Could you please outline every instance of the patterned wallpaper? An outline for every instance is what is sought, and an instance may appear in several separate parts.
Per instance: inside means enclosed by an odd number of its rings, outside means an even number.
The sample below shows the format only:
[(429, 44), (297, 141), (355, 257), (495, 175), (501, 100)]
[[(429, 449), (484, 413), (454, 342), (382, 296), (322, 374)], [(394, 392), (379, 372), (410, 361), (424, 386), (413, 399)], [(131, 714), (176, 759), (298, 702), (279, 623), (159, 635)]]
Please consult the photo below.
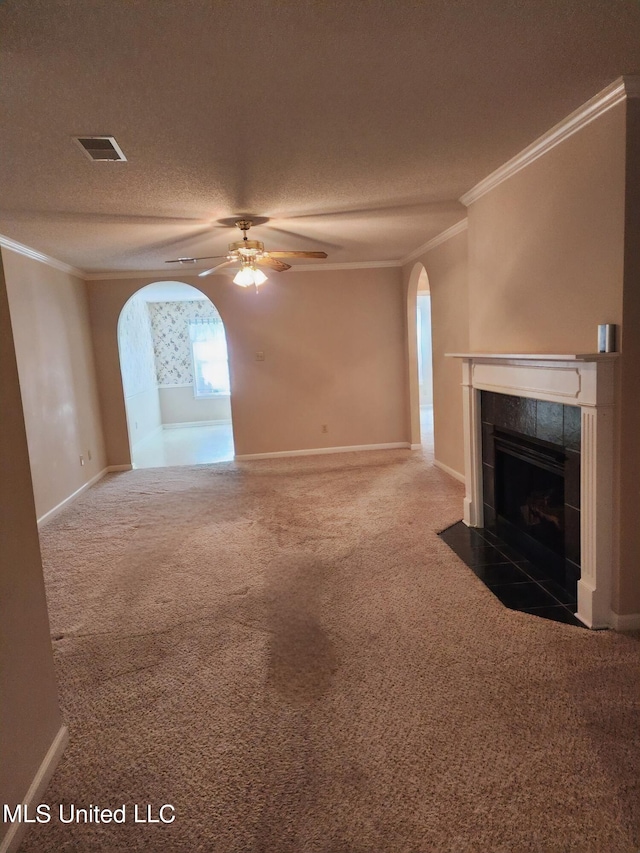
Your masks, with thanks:
[(118, 340), (125, 398), (153, 388), (157, 385), (152, 331), (147, 303), (136, 294), (123, 308), (118, 327)]
[(209, 300), (204, 299), (195, 301), (147, 303), (152, 327), (155, 356), (155, 368), (158, 386), (191, 384), (193, 381), (188, 322), (195, 319), (219, 318), (220, 315)]

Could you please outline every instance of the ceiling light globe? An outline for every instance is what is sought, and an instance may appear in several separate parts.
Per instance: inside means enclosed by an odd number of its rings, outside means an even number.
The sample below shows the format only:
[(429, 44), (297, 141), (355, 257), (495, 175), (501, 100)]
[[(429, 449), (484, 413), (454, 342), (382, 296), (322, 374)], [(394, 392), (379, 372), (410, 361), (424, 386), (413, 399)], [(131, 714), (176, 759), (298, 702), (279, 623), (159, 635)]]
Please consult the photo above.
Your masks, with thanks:
[(233, 282), (243, 287), (247, 287), (254, 284), (254, 278), (253, 271), (248, 268), (243, 268), (234, 276)]

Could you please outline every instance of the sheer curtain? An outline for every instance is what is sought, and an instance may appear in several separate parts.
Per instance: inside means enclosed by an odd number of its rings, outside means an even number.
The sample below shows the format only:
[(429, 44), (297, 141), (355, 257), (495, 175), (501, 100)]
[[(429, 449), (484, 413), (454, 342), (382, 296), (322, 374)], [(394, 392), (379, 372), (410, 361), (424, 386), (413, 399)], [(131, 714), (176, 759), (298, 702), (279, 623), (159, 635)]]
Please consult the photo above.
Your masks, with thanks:
[(189, 321), (189, 333), (193, 359), (195, 396), (210, 396), (216, 394), (230, 394), (227, 347), (223, 321), (219, 318), (207, 318)]

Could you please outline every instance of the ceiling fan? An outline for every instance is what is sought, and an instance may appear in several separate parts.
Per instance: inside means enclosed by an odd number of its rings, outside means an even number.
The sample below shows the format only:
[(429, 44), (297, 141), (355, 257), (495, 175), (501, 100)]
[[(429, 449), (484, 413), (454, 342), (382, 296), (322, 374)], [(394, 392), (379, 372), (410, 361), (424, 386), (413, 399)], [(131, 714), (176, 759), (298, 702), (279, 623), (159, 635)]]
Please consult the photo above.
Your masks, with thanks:
[(243, 232), (243, 239), (229, 244), (229, 250), (226, 255), (198, 257), (183, 257), (167, 261), (165, 263), (174, 263), (189, 264), (208, 259), (225, 258), (225, 260), (211, 268), (197, 274), (201, 277), (207, 276), (226, 267), (241, 266), (233, 281), (241, 286), (257, 286), (267, 281), (267, 276), (257, 266), (267, 267), (277, 272), (282, 272), (290, 269), (292, 265), (282, 262), (281, 258), (326, 258), (328, 253), (320, 251), (265, 251), (262, 241), (248, 241), (247, 234), (254, 221), (247, 219), (239, 219), (234, 224)]

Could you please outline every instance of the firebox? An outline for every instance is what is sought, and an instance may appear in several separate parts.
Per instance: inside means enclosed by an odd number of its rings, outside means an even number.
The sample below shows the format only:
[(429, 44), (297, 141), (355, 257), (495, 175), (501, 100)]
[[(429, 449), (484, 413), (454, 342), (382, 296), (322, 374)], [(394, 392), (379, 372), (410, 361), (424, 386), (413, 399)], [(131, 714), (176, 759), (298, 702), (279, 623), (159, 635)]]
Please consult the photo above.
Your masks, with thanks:
[(484, 525), (525, 559), (537, 565), (575, 598), (580, 571), (580, 410), (573, 406), (481, 391)]
[(494, 430), (496, 530), (500, 536), (534, 562), (544, 563), (556, 580), (564, 585), (565, 541), (565, 455), (562, 448), (516, 434)]

